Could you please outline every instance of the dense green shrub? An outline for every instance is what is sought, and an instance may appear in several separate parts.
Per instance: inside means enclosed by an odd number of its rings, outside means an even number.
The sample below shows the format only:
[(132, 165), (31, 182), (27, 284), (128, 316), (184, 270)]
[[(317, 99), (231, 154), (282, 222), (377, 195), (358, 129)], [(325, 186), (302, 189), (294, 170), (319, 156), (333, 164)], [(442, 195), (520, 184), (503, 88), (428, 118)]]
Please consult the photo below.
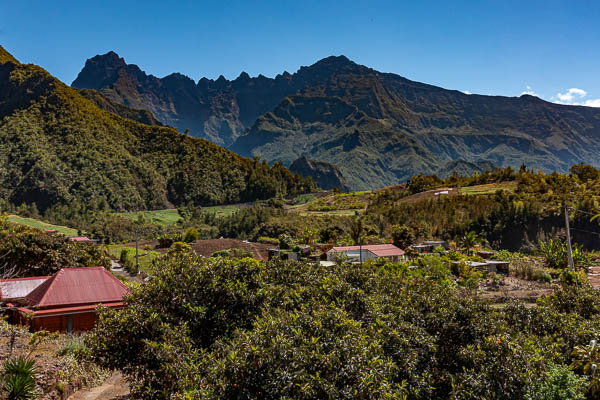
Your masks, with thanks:
[(175, 242), (179, 242), (183, 241), (183, 237), (180, 233), (176, 232), (174, 233), (168, 234), (164, 234), (158, 237), (158, 243), (157, 247), (160, 248), (170, 248)]
[(249, 252), (243, 249), (237, 248), (232, 248), (230, 249), (222, 250), (214, 252), (211, 256), (212, 257), (226, 257), (241, 258), (252, 257), (252, 253)]
[(543, 379), (539, 381), (531, 387), (525, 397), (526, 400), (586, 400), (585, 394), (587, 387), (587, 378), (576, 375), (568, 366), (562, 365), (550, 365), (549, 369), (544, 375)]
[[(134, 383), (134, 394), (143, 398), (265, 398), (408, 398), (412, 399), (483, 398), (513, 399), (526, 397), (529, 389), (554, 385), (560, 390), (561, 383), (550, 378), (551, 365), (564, 366), (573, 362), (573, 348), (587, 343), (600, 332), (600, 294), (587, 287), (567, 287), (540, 301), (536, 308), (527, 308), (519, 303), (508, 303), (504, 309), (494, 309), (467, 288), (457, 288), (446, 258), (434, 256), (419, 258), (417, 268), (368, 262), (360, 266), (340, 263), (328, 268), (314, 263), (295, 263), (276, 260), (264, 263), (249, 259), (203, 258), (183, 249), (160, 259), (156, 273), (148, 284), (134, 288), (127, 300), (129, 307), (123, 310), (103, 310), (96, 328), (86, 339), (90, 356), (103, 367), (121, 369)], [(472, 270), (461, 274), (468, 277)]]
[(196, 241), (199, 237), (199, 233), (197, 229), (193, 228), (188, 228), (185, 233), (183, 237), (183, 241), (187, 243), (190, 243)]
[(6, 217), (0, 217), (0, 256), (2, 261), (0, 265), (0, 273), (14, 277), (39, 276), (50, 275), (65, 267), (77, 267), (102, 266), (106, 268), (110, 267), (110, 259), (102, 247), (90, 244), (72, 242), (66, 237), (62, 235), (51, 235), (39, 230), (7, 222)]

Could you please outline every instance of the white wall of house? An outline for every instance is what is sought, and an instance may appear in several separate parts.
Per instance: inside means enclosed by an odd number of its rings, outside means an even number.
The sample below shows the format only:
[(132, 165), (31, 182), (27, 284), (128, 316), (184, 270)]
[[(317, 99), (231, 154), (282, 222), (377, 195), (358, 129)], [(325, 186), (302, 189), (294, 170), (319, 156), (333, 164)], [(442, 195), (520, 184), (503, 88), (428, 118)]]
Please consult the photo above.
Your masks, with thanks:
[[(344, 251), (339, 252), (333, 249), (332, 249), (327, 252), (327, 261), (336, 261), (337, 258), (344, 255), (351, 262), (361, 262), (360, 252), (358, 250)], [(363, 262), (369, 259), (376, 259), (379, 257), (370, 251), (365, 249), (366, 250), (362, 250), (362, 260)], [(389, 256), (383, 258), (387, 258), (391, 262), (401, 262), (405, 260), (405, 256)]]
[[(341, 251), (339, 252), (333, 249), (327, 252), (327, 261), (334, 261), (341, 256), (344, 257), (344, 256), (351, 262), (359, 262), (361, 259), (361, 252), (357, 250), (345, 251)], [(373, 254), (366, 250), (362, 250), (362, 261), (368, 260), (369, 254)]]

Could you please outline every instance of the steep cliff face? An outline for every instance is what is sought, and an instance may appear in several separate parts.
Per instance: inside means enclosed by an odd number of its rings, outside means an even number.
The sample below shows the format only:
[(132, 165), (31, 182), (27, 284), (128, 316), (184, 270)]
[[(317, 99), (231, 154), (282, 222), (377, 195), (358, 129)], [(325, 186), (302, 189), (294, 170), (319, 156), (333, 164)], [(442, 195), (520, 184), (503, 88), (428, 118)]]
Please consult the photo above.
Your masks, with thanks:
[(315, 183), (321, 188), (326, 190), (338, 188), (344, 191), (349, 191), (349, 187), (345, 179), (342, 174), (336, 166), (332, 164), (320, 161), (310, 160), (305, 157), (301, 157), (294, 161), (290, 166), (291, 171), (307, 178), (312, 178)]
[(197, 84), (181, 74), (173, 74), (160, 79), (144, 73), (136, 66), (127, 64), (113, 52), (89, 59), (73, 86), (96, 88), (111, 100), (137, 108), (149, 109), (163, 123), (226, 146), (241, 155), (258, 156), (270, 162), (280, 161), (287, 166), (302, 156), (335, 164), (353, 189), (367, 189), (399, 183), (418, 173), (430, 174), (442, 169), (450, 162), (460, 160), (469, 163), (488, 161), (496, 165), (517, 167), (524, 163), (529, 167), (549, 171), (566, 171), (571, 164), (583, 162), (600, 167), (600, 109), (553, 104), (531, 96), (511, 97), (470, 95), (413, 81), (391, 73), (383, 73), (355, 63), (343, 56), (328, 57), (308, 67), (302, 67), (294, 74), (284, 73), (274, 78), (251, 77), (244, 73), (231, 82), (221, 76), (218, 80), (201, 79)]

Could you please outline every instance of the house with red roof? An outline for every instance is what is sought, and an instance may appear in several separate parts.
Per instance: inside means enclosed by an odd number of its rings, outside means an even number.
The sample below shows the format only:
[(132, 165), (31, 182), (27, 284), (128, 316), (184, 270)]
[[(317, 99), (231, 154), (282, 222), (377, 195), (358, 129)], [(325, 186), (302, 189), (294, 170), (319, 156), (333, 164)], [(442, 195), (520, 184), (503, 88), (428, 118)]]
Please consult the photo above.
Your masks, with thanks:
[(401, 249), (392, 244), (382, 244), (378, 245), (346, 246), (334, 247), (327, 252), (327, 261), (335, 261), (342, 257), (347, 258), (349, 262), (363, 262), (369, 259), (385, 258), (390, 262), (400, 262), (405, 260), (405, 252)]
[(70, 236), (68, 239), (73, 242), (82, 243), (95, 243), (98, 241), (89, 238), (86, 236)]
[(13, 307), (18, 322), (29, 325), (33, 331), (41, 330), (67, 332), (85, 331), (94, 327), (97, 320), (97, 309), (99, 305), (114, 308), (121, 308), (125, 306), (123, 298), (128, 292), (128, 288), (108, 271), (102, 267), (86, 267), (82, 268), (64, 268), (47, 278)]

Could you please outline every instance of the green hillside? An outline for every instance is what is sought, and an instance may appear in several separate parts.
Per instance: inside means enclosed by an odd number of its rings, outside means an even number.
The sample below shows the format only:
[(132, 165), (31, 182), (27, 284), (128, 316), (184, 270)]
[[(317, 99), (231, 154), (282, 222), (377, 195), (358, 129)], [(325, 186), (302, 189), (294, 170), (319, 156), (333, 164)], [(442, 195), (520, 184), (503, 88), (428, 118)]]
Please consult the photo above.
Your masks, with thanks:
[(55, 230), (67, 236), (77, 236), (78, 232), (77, 229), (75, 229), (63, 226), (51, 224), (32, 218), (23, 217), (15, 215), (10, 215), (6, 218), (9, 222), (30, 227), (33, 228), (43, 230)]
[(107, 209), (121, 211), (170, 208), (180, 204), (213, 205), (250, 201), (274, 197), (277, 193), (293, 194), (311, 190), (313, 184), (278, 164), (271, 166), (256, 159), (246, 159), (210, 142), (180, 134), (172, 128), (145, 125), (100, 109), (76, 90), (65, 85), (36, 65), (17, 64), (2, 48), (0, 70), (0, 161), (4, 168), (0, 170), (0, 199), (7, 204), (35, 204), (42, 214), (50, 209), (69, 213)]

